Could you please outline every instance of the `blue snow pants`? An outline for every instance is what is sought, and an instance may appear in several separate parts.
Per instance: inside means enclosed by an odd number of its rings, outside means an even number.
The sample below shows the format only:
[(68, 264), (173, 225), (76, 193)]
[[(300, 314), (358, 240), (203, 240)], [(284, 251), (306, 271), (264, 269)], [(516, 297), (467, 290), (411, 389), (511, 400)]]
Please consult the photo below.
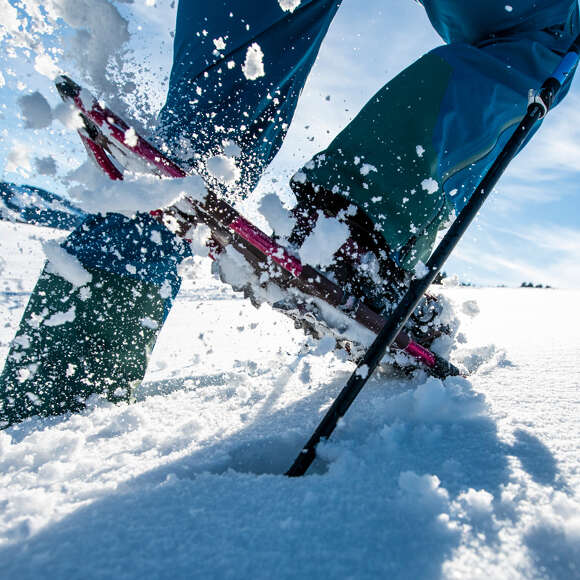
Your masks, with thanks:
[[(323, 153), (302, 169), (309, 183), (345, 196), (368, 213), (401, 264), (410, 267), (428, 253), (438, 226), (453, 209), (462, 209), (475, 181), (491, 163), (525, 112), (527, 89), (536, 88), (550, 74), (579, 30), (577, 0), (456, 0), (423, 0), (430, 21), (446, 44), (427, 54), (387, 84)], [(0, 422), (6, 425), (36, 413), (53, 414), (81, 408), (85, 398), (98, 391), (115, 400), (127, 399), (144, 374), (149, 353), (179, 287), (178, 264), (189, 250), (146, 214), (130, 220), (114, 214), (89, 218), (62, 244), (66, 251), (77, 257), (93, 278), (84, 288), (73, 287), (47, 267), (32, 296), (0, 382)], [(280, 147), (295, 110), (297, 100), (341, 0), (303, 0), (291, 11), (276, 0), (179, 0), (173, 63), (166, 104), (160, 115), (160, 139), (179, 163), (204, 174), (204, 161), (232, 141), (240, 148), (240, 192), (249, 193)], [(64, 305), (69, 318), (61, 325), (49, 321), (62, 320)], [(133, 353), (124, 359), (123, 349)]]
[[(292, 11), (282, 9), (277, 0), (215, 0), (211, 2), (179, 0), (174, 45), (174, 57), (166, 103), (160, 115), (160, 135), (174, 157), (187, 167), (198, 169), (205, 158), (220, 152), (226, 142), (235, 142), (243, 153), (241, 189), (250, 192), (280, 147), (295, 110), (297, 100), (341, 0), (304, 0)], [(429, 172), (456, 209), (463, 207), (474, 176), (487, 168), (525, 111), (527, 89), (537, 88), (557, 64), (579, 29), (578, 0), (510, 0), (509, 6), (502, 0), (424, 0), (423, 4), (432, 24), (447, 44), (427, 55), (435, 58), (443, 79), (429, 78), (437, 86), (432, 90), (425, 80), (414, 75), (401, 98), (416, 95), (427, 101), (431, 92), (436, 93), (427, 129), (420, 143), (409, 142), (414, 152), (418, 144), (432, 152)], [(85, 225), (68, 244), (68, 250), (91, 263), (105, 268), (93, 231), (100, 237), (109, 222), (106, 218), (95, 226)], [(134, 246), (133, 226), (113, 217), (107, 234), (109, 247), (122, 256)], [(244, 73), (245, 59), (252, 44), (261, 48), (264, 74), (250, 81)], [(159, 265), (141, 268), (136, 275), (147, 282), (158, 283)], [(145, 235), (142, 240), (144, 254), (156, 255), (160, 248)], [(375, 135), (375, 141), (367, 145), (384, 151), (386, 135)], [(384, 175), (381, 194), (389, 198), (388, 175)], [(163, 259), (173, 280), (176, 261)], [(384, 119), (390, 110), (374, 111)], [(367, 198), (375, 194), (365, 188)], [(372, 171), (371, 178), (381, 173)], [(370, 216), (380, 221), (378, 214)]]

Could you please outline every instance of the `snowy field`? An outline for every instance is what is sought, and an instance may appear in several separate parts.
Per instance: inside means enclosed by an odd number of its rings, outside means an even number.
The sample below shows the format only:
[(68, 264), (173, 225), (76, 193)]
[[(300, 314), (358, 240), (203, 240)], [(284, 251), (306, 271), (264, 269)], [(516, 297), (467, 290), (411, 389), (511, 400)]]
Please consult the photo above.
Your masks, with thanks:
[[(313, 344), (303, 350), (305, 340), (290, 322), (265, 307), (258, 311), (210, 276), (208, 261), (200, 260), (187, 270), (185, 284), (157, 345), (146, 381), (138, 391), (136, 404), (115, 406), (98, 399), (81, 415), (31, 420), (0, 433), (0, 577), (8, 579), (173, 578), (526, 578), (580, 579), (580, 379), (579, 290), (445, 288), (461, 319), (464, 338), (452, 358), (473, 370), (469, 379), (453, 378), (442, 383), (418, 373), (411, 379), (384, 375), (372, 378), (307, 477), (291, 480), (282, 475), (352, 371), (352, 364)], [(0, 232), (2, 329), (0, 336), (0, 360), (4, 357), (42, 262), (41, 240), (56, 236), (48, 230), (2, 223)]]

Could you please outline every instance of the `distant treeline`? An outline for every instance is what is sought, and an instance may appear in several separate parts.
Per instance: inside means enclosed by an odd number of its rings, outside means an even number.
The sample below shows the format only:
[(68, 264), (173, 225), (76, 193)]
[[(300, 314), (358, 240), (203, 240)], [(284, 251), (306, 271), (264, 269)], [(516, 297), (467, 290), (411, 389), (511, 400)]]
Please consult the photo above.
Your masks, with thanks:
[[(537, 284), (532, 283), (534, 282), (522, 282), (520, 286), (522, 288), (542, 288), (549, 289), (553, 287), (551, 285)], [(433, 283), (436, 284), (443, 284), (444, 279), (449, 276), (445, 271), (438, 273)], [(458, 281), (459, 286), (471, 286), (474, 285), (470, 282)], [(504, 284), (498, 284), (497, 287), (502, 288), (508, 287)]]
[(522, 282), (520, 287), (525, 288), (553, 288), (549, 285), (537, 284), (535, 284), (531, 282)]

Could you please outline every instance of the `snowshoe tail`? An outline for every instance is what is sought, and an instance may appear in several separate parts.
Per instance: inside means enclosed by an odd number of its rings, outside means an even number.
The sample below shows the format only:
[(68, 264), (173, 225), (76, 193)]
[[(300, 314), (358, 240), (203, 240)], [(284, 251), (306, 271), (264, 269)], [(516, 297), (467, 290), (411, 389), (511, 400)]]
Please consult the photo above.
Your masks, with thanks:
[[(110, 176), (107, 166), (102, 164), (97, 157), (104, 153), (111, 163), (120, 167), (145, 172), (151, 172), (161, 177), (185, 177), (186, 173), (144, 138), (137, 134), (134, 129), (109, 108), (103, 106), (92, 94), (65, 75), (60, 75), (55, 81), (57, 90), (64, 101), (70, 103), (78, 110), (85, 126), (79, 131), (84, 144), (86, 137), (99, 148), (98, 156), (90, 154), (100, 167)], [(111, 177), (116, 180), (120, 177)]]

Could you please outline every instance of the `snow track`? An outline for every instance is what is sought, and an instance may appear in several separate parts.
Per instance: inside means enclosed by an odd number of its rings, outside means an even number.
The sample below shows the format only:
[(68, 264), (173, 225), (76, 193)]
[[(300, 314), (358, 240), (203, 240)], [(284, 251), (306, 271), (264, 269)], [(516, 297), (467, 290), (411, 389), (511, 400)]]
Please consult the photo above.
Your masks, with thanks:
[[(322, 344), (303, 347), (305, 339), (284, 317), (263, 306), (259, 311), (210, 276), (208, 261), (199, 260), (184, 287), (157, 344), (146, 380), (133, 405), (113, 405), (98, 399), (81, 415), (29, 420), (0, 434), (0, 577), (24, 579), (87, 578), (580, 578), (580, 423), (578, 410), (580, 342), (574, 317), (580, 291), (454, 288), (445, 291), (462, 317), (465, 341), (453, 355), (474, 371), (470, 379), (450, 378), (443, 383), (418, 372), (412, 379), (383, 375), (371, 379), (305, 479), (289, 480), (282, 475), (354, 368)], [(43, 259), (39, 242), (30, 239), (44, 230), (1, 224), (0, 253), (4, 260), (0, 298), (3, 326), (0, 335), (0, 355), (3, 359)]]

